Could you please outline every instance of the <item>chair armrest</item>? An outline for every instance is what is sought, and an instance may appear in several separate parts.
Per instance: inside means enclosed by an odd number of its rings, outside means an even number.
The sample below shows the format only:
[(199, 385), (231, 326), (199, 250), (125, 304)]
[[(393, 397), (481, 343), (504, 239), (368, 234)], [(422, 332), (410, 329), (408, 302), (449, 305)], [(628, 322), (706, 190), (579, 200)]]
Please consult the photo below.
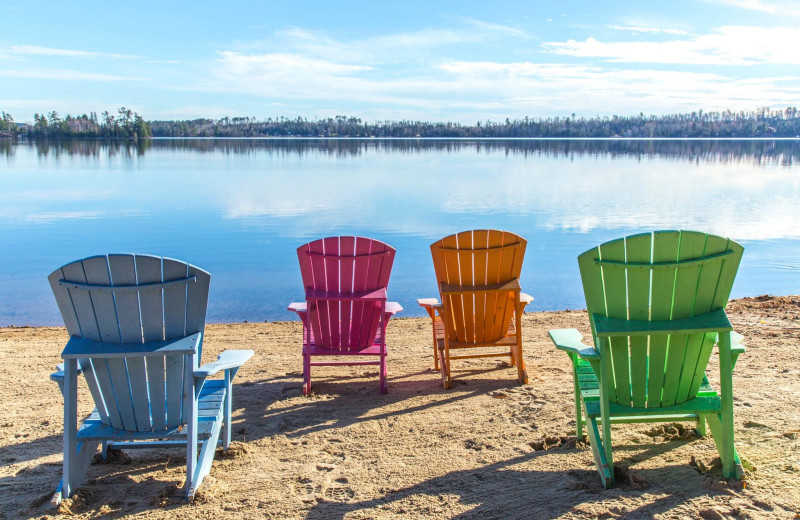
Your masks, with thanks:
[(524, 293), (520, 293), (519, 300), (520, 303), (528, 304), (534, 301), (534, 297), (528, 294)]
[(307, 306), (306, 302), (293, 302), (288, 306), (287, 310), (290, 311), (298, 313), (305, 312), (307, 311)]
[(422, 307), (428, 309), (432, 309), (439, 304), (439, 300), (436, 298), (418, 298), (417, 303)]
[(386, 314), (394, 315), (403, 310), (403, 307), (397, 302), (386, 302), (385, 309)]
[(195, 378), (206, 378), (213, 375), (222, 370), (228, 370), (240, 367), (255, 354), (253, 350), (228, 350), (219, 355), (216, 361), (202, 365), (194, 371)]
[(555, 329), (547, 332), (557, 349), (576, 354), (583, 359), (588, 360), (600, 360), (600, 353), (592, 346), (587, 345), (582, 342), (583, 336), (577, 329)]
[(745, 345), (743, 344), (744, 338), (741, 334), (735, 332), (731, 332), (731, 351), (732, 355), (737, 356), (745, 353), (746, 349)]
[[(64, 371), (64, 363), (60, 363), (56, 365), (56, 372), (53, 372), (50, 376), (50, 380), (54, 381), (60, 384), (63, 384), (64, 376), (65, 378)], [(79, 375), (83, 372), (80, 366), (78, 366), (76, 374)]]

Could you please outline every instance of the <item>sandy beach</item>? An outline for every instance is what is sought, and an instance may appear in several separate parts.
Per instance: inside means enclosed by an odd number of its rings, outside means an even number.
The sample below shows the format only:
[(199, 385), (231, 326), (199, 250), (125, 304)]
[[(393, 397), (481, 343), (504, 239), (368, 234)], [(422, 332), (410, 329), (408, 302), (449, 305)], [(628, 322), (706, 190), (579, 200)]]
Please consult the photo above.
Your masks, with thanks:
[[(613, 489), (603, 490), (588, 446), (574, 437), (571, 372), (567, 356), (555, 350), (545, 333), (551, 328), (575, 327), (588, 334), (588, 321), (584, 310), (525, 314), (523, 346), (531, 384), (518, 385), (514, 369), (494, 360), (469, 360), (454, 365), (455, 386), (446, 392), (433, 368), (429, 320), (420, 318), (396, 319), (389, 324), (389, 393), (380, 396), (376, 369), (320, 367), (313, 371), (314, 391), (309, 397), (301, 394), (300, 324), (296, 322), (217, 324), (207, 326), (203, 358), (210, 360), (224, 349), (247, 348), (257, 352), (236, 377), (234, 392), (234, 448), (226, 455), (219, 454), (194, 504), (181, 500), (185, 458), (182, 450), (138, 450), (116, 455), (109, 463), (91, 465), (87, 482), (58, 512), (78, 518), (115, 517), (146, 518), (348, 518), (797, 518), (800, 508), (800, 296), (746, 298), (730, 303), (729, 318), (746, 339), (747, 353), (740, 358), (733, 376), (737, 448), (748, 469), (745, 483), (720, 480), (713, 440), (696, 436), (692, 424), (618, 425), (613, 430), (618, 482)], [(5, 412), (0, 420), (0, 518), (54, 517), (48, 503), (61, 473), (62, 399), (56, 384), (48, 379), (67, 338), (64, 328), (16, 328), (0, 328), (0, 388)], [(80, 383), (79, 411), (88, 415), (92, 405), (84, 383)], [(708, 372), (713, 384), (719, 378), (714, 355)]]

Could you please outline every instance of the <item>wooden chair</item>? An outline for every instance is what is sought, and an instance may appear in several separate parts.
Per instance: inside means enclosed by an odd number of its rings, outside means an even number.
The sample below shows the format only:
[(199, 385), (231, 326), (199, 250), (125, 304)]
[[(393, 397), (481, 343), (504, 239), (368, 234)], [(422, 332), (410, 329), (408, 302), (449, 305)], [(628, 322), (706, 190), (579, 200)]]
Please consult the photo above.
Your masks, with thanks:
[[(50, 378), (60, 384), (64, 399), (64, 442), (63, 477), (53, 498), (54, 505), (71, 495), (84, 480), (89, 466), (100, 443), (104, 459), (109, 448), (155, 448), (184, 446), (187, 454), (185, 492), (190, 500), (210, 470), (221, 431), (223, 449), (228, 449), (231, 436), (232, 381), (240, 366), (254, 354), (251, 350), (225, 351), (216, 361), (200, 366), (210, 275), (197, 267), (179, 261), (144, 255), (123, 254), (91, 257), (70, 263), (54, 271), (48, 278), (70, 338), (62, 354), (64, 362)], [(96, 408), (78, 429), (77, 416), (77, 377), (81, 372), (84, 376)], [(224, 371), (224, 380), (210, 380), (206, 378)]]
[[(741, 463), (734, 446), (732, 383), (732, 372), (739, 355), (745, 351), (739, 335), (733, 332), (725, 310), (743, 251), (742, 246), (726, 238), (690, 231), (657, 231), (610, 241), (581, 254), (578, 260), (593, 338), (593, 346), (584, 344), (580, 333), (574, 329), (551, 330), (549, 334), (557, 348), (568, 353), (573, 367), (577, 437), (582, 437), (585, 424), (600, 477), (607, 488), (614, 484), (611, 424), (695, 420), (698, 432), (704, 436), (708, 424), (722, 461), (724, 478), (732, 478), (741, 475)], [(720, 372), (720, 395), (711, 387), (705, 373), (714, 344), (719, 344)]]
[[(387, 288), (396, 250), (380, 241), (360, 237), (345, 236), (320, 239), (298, 247), (297, 252), (305, 293), (305, 302), (292, 302), (287, 309), (296, 312), (303, 323), (303, 394), (311, 392), (311, 366), (348, 366), (379, 365), (380, 393), (386, 393), (386, 325), (391, 316), (403, 309), (397, 302), (387, 302)], [(312, 358), (321, 356), (372, 357), (377, 360), (344, 360), (312, 361)]]
[[(528, 383), (528, 377), (522, 353), (521, 317), (525, 307), (534, 298), (521, 292), (519, 281), (527, 241), (514, 233), (494, 230), (474, 230), (451, 235), (431, 244), (431, 251), (441, 299), (429, 298), (417, 300), (432, 317), (434, 346), (439, 352), (438, 356), (444, 389), (451, 386), (451, 365), (453, 360), (508, 356), (512, 365), (517, 367), (519, 383)], [(455, 355), (450, 352), (462, 349), (491, 352)], [(434, 350), (434, 361), (437, 365), (437, 356)]]

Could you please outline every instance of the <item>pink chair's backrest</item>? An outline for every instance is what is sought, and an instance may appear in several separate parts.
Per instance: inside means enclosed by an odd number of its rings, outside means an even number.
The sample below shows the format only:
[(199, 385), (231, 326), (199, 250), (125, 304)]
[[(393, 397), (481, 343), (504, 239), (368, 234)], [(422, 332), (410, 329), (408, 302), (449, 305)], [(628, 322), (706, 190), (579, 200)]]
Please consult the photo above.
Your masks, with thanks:
[[(320, 239), (301, 246), (297, 250), (304, 288), (308, 297), (309, 291), (324, 291), (330, 293), (338, 293), (344, 296), (387, 288), (396, 250), (383, 242), (361, 237), (344, 236)], [(373, 345), (381, 318), (381, 301), (357, 302), (344, 299), (331, 299), (326, 301), (308, 300), (308, 323), (317, 346), (340, 351), (357, 351)]]

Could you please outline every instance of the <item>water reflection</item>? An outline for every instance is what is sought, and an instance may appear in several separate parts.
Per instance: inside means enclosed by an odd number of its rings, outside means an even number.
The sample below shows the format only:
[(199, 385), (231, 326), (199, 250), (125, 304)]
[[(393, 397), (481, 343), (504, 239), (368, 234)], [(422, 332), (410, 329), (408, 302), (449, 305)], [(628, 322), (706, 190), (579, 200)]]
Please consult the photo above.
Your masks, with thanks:
[(598, 140), (586, 139), (563, 140), (559, 139), (504, 140), (482, 139), (310, 139), (303, 138), (244, 139), (169, 139), (137, 140), (64, 140), (14, 144), (8, 140), (0, 139), (0, 154), (11, 155), (19, 145), (34, 147), (39, 157), (82, 156), (93, 157), (122, 155), (130, 157), (165, 151), (186, 151), (221, 154), (290, 154), (300, 156), (321, 154), (345, 158), (375, 152), (398, 154), (416, 154), (424, 152), (447, 153), (462, 153), (466, 150), (473, 150), (477, 153), (498, 153), (531, 156), (571, 158), (587, 155), (610, 157), (675, 159), (685, 161), (706, 161), (718, 163), (746, 162), (756, 164), (777, 164), (787, 167), (795, 165), (800, 155), (800, 141), (793, 139), (769, 140), (701, 140), (687, 139), (643, 140), (609, 139)]
[(335, 234), (361, 234), (384, 240), (399, 249), (391, 284), (392, 297), (406, 305), (408, 315), (417, 314), (414, 298), (436, 293), (427, 245), (438, 237), (468, 228), (506, 228), (527, 237), (530, 245), (523, 273), (523, 286), (537, 297), (533, 310), (584, 306), (574, 259), (579, 252), (610, 238), (653, 228), (694, 228), (729, 236), (744, 242), (748, 252), (733, 292), (738, 295), (800, 292), (800, 173), (796, 160), (800, 147), (798, 141), (568, 141), (227, 139), (223, 140), (188, 139), (133, 142), (71, 141), (18, 144), (0, 141), (0, 186), (0, 241), (6, 249), (0, 257), (0, 325), (58, 323), (58, 315), (44, 276), (65, 262), (95, 253), (138, 251), (183, 258), (206, 268), (214, 274), (209, 312), (211, 321), (286, 319), (285, 303), (301, 297), (294, 248), (308, 239)]

